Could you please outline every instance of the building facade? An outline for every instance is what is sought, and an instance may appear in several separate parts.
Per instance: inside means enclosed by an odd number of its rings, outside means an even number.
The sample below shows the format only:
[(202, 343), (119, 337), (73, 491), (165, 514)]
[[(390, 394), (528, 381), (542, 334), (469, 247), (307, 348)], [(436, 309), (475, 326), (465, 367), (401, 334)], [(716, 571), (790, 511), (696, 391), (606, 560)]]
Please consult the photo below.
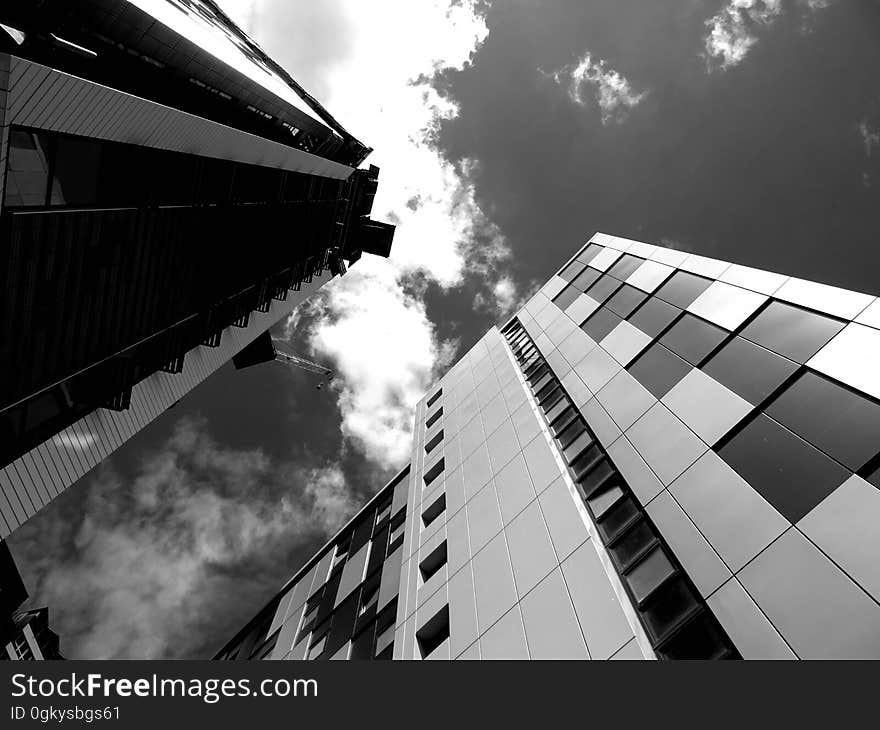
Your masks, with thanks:
[(48, 0), (38, 3), (5, 3), (0, 12), (0, 538), (6, 535), (259, 336), (364, 252), (388, 256), (394, 227), (369, 219), (379, 174), (376, 167), (357, 169), (369, 152), (209, 0)]
[[(876, 297), (598, 233), (509, 322), (488, 332), (427, 394), (417, 406), (411, 464), (305, 567), (217, 658), (548, 658), (594, 659), (757, 658), (880, 658), (880, 305)], [(374, 605), (382, 618), (368, 635), (361, 633)], [(273, 644), (271, 651), (237, 652), (249, 635), (253, 646)], [(346, 548), (350, 531), (362, 530), (355, 552)], [(378, 526), (391, 525), (394, 542)]]

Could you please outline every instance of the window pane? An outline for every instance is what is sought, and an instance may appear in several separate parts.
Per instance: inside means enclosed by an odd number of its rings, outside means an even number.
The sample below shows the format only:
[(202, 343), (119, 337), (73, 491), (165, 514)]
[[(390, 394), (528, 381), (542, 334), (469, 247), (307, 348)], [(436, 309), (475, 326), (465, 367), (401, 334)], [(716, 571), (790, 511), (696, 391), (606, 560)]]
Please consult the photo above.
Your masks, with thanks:
[(89, 205), (97, 202), (97, 191), (101, 154), (101, 145), (95, 141), (66, 137), (58, 137), (51, 197), (51, 204), (56, 205)]
[(742, 331), (741, 336), (800, 363), (805, 362), (811, 357), (845, 326), (844, 322), (777, 301), (773, 301)]
[(683, 309), (687, 308), (701, 293), (711, 285), (711, 280), (682, 271), (678, 271), (658, 289), (655, 295), (664, 300)]
[(575, 260), (566, 266), (559, 274), (560, 277), (570, 282), (582, 271), (586, 268), (585, 264)]
[(661, 342), (669, 348), (696, 366), (729, 334), (724, 330), (690, 314), (686, 313), (661, 337)]
[(5, 206), (45, 206), (48, 180), (49, 158), (48, 136), (42, 133), (34, 133), (13, 129), (9, 133), (8, 167), (5, 195)]
[(624, 254), (621, 259), (612, 266), (608, 271), (609, 274), (622, 281), (629, 277), (645, 260), (628, 254)]
[(637, 602), (641, 603), (661, 585), (675, 574), (676, 570), (662, 549), (657, 546), (648, 556), (638, 563), (625, 578)]
[(717, 453), (760, 493), (771, 504), (794, 524), (842, 483), (851, 473), (764, 414), (760, 414)]
[(620, 317), (605, 307), (602, 307), (589, 318), (584, 323), (581, 328), (597, 342), (601, 340), (608, 334), (622, 321)]
[(657, 337), (682, 311), (662, 300), (651, 297), (630, 317), (630, 322), (644, 332), (652, 337)]
[(587, 267), (572, 281), (573, 286), (584, 292), (602, 275), (600, 271)]
[(623, 318), (627, 317), (647, 298), (647, 294), (629, 285), (625, 284), (607, 301), (607, 307)]
[(588, 289), (587, 294), (601, 304), (607, 300), (616, 290), (621, 285), (620, 282), (612, 277), (606, 275), (599, 278), (593, 286)]
[(603, 250), (603, 247), (591, 243), (575, 258), (585, 264), (587, 264)]
[(736, 336), (703, 366), (703, 370), (708, 374), (737, 394), (754, 405), (758, 405), (797, 370), (797, 364), (749, 341)]
[(806, 371), (767, 408), (768, 414), (816, 446), (856, 472), (880, 451), (880, 405), (812, 372)]
[(564, 311), (570, 304), (574, 302), (581, 293), (578, 289), (571, 285), (569, 285), (552, 300), (558, 308)]
[(661, 398), (691, 370), (691, 365), (659, 343), (655, 343), (644, 352), (629, 368), (629, 372), (641, 382), (657, 399)]

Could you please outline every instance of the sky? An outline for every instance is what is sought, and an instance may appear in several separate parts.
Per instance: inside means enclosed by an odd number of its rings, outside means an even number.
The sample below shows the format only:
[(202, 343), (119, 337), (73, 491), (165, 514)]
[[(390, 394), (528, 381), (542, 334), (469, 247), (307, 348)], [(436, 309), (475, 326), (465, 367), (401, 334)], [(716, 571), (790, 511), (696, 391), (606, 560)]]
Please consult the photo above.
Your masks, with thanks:
[(293, 347), (334, 369), (333, 385), (317, 391), (315, 376), (271, 363), (239, 373), (227, 365), (12, 535), (9, 542), (32, 594), (30, 605), (46, 605), (67, 657), (205, 658), (217, 651), (343, 523), (408, 461), (413, 406), (431, 384), (493, 324), (507, 318), (596, 230), (878, 294), (880, 227), (880, 3), (876, 0), (458, 0), (221, 0), (221, 6), (356, 136), (375, 149), (368, 161), (382, 168), (372, 217), (398, 224), (390, 260), (365, 257), (277, 328)]

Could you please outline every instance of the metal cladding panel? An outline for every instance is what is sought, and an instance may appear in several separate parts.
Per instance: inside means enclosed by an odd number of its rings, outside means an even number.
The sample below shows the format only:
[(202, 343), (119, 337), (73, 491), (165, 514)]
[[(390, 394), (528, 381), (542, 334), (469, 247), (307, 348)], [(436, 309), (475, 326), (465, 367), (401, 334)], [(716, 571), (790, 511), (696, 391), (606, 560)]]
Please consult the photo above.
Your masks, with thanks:
[[(184, 112), (94, 83), (12, 55), (6, 106), (5, 125), (16, 125), (246, 163), (344, 180), (352, 174), (354, 168)], [(52, 103), (63, 95), (64, 105)]]

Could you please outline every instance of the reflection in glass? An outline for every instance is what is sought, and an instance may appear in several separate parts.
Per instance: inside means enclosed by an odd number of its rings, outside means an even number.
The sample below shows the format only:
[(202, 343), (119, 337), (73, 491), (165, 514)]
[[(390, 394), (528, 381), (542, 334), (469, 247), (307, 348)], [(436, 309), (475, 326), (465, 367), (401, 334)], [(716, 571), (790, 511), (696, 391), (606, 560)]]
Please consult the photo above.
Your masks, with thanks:
[(803, 363), (810, 358), (845, 326), (845, 322), (778, 301), (773, 301), (740, 333), (743, 337), (798, 362)]

